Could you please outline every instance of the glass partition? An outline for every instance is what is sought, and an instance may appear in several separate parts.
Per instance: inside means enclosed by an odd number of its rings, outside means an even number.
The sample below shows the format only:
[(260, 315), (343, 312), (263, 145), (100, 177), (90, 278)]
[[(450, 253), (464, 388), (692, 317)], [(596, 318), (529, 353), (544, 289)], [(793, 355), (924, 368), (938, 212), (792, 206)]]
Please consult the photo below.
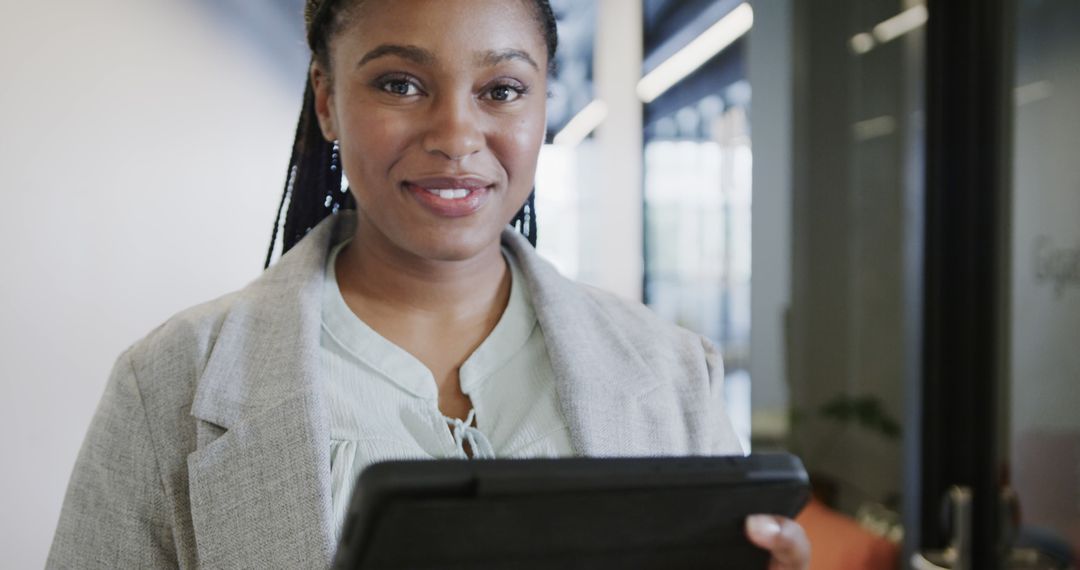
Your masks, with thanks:
[(1080, 112), (1080, 4), (1074, 0), (1020, 0), (1017, 7), (1015, 61), (1015, 101), (1013, 131), (1013, 187), (1011, 203), (1011, 258), (1010, 296), (1008, 437), (1010, 478), (1018, 500), (1019, 541), (1023, 545), (1036, 546), (1074, 565), (1080, 564), (1076, 554), (1080, 549), (1080, 326), (1080, 160)]

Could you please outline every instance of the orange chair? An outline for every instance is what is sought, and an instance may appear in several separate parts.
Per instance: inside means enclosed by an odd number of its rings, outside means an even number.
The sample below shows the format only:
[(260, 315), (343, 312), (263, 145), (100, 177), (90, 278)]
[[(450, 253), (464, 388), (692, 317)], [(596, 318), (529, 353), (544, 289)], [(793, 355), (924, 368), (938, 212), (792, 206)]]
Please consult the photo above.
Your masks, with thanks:
[(796, 520), (804, 527), (811, 544), (811, 559), (810, 570), (894, 570), (899, 567), (900, 550), (897, 545), (864, 529), (853, 519), (830, 509), (816, 499), (812, 499)]

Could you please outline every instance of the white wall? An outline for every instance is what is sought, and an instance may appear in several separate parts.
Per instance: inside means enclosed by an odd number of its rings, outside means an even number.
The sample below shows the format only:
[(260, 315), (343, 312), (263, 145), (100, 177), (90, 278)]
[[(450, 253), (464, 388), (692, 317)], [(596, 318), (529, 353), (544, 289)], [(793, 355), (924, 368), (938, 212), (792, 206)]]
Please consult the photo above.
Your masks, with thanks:
[(0, 471), (0, 566), (17, 569), (43, 566), (73, 461), (114, 359), (126, 347), (177, 310), (240, 287), (259, 273), (288, 157), (303, 78), (288, 86), (237, 38), (208, 20), (195, 3), (182, 0), (55, 0), (51, 2), (5, 3), (0, 18), (0, 63), (4, 85), (0, 92), (0, 253), (3, 275), (0, 286), (0, 451), (5, 466)]

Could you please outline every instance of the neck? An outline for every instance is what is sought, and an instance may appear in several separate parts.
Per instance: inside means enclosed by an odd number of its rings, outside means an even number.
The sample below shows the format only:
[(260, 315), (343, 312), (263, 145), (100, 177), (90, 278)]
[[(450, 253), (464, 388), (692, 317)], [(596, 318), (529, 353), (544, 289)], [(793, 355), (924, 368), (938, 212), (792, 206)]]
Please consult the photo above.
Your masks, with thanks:
[(492, 314), (501, 314), (509, 297), (510, 274), (497, 240), (470, 259), (448, 261), (424, 259), (397, 247), (367, 223), (361, 222), (358, 226), (354, 238), (339, 254), (335, 266), (339, 286), (350, 305), (365, 305), (365, 311), (411, 319), (433, 319), (444, 322), (492, 318)]

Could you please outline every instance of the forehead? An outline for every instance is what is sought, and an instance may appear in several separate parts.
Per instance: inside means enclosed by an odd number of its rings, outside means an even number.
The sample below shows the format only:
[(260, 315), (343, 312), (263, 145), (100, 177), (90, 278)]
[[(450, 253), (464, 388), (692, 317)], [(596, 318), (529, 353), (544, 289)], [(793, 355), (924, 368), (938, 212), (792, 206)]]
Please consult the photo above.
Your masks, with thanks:
[(472, 64), (492, 64), (487, 54), (516, 50), (526, 53), (542, 68), (546, 63), (546, 42), (530, 0), (363, 0), (348, 14), (336, 41), (355, 50), (367, 51), (382, 45), (413, 45), (433, 55), (435, 63), (447, 60), (466, 61)]

